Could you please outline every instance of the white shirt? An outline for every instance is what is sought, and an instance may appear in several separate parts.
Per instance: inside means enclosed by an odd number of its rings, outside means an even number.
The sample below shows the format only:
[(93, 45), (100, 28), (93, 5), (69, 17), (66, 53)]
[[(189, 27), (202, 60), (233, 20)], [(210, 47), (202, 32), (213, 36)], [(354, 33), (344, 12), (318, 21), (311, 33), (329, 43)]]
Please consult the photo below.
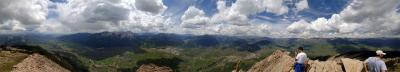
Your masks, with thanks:
[(298, 53), (296, 57), (296, 59), (297, 61), (295, 62), (299, 63), (304, 64), (304, 63), (307, 58), (307, 57), (306, 53), (302, 52), (300, 53)]
[(369, 57), (368, 59), (363, 62), (367, 63), (369, 71), (374, 72), (381, 72), (383, 70), (387, 70), (387, 68), (384, 61), (381, 59), (377, 57)]

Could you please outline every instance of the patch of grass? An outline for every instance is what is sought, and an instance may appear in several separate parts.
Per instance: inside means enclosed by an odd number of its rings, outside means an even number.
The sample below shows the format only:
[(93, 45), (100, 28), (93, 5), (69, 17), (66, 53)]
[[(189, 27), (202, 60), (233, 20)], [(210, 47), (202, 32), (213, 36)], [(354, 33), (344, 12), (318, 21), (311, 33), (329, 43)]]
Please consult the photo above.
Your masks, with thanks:
[(13, 53), (6, 51), (0, 51), (0, 72), (10, 72), (12, 70), (13, 66), (17, 64), (27, 57), (28, 56), (27, 54), (19, 53)]
[(0, 66), (0, 72), (10, 72), (12, 69), (13, 65), (17, 64), (19, 62), (5, 62), (7, 63), (2, 63)]
[[(228, 72), (232, 71), (237, 61), (242, 59), (250, 53), (248, 52), (242, 51), (238, 51), (232, 48), (211, 48), (207, 49), (190, 49), (183, 51), (184, 53), (182, 54), (186, 55), (190, 55), (181, 57), (184, 61), (183, 63), (179, 65), (179, 71), (184, 72)], [(251, 67), (248, 62), (242, 61), (241, 66), (247, 66), (245, 67), (240, 67), (242, 68), (246, 68)], [(247, 60), (245, 61), (249, 61), (251, 60)], [(252, 61), (256, 62), (253, 60), (252, 60)]]
[(99, 71), (101, 72), (106, 71), (111, 71), (119, 69), (131, 70), (134, 71), (134, 69), (139, 67), (140, 65), (136, 64), (140, 61), (146, 61), (144, 60), (154, 59), (171, 58), (175, 57), (174, 55), (161, 52), (152, 51), (144, 53), (135, 53), (128, 51), (120, 55), (118, 55), (100, 60), (94, 60), (83, 57), (84, 56), (80, 56), (78, 57), (88, 68), (89, 66), (89, 71)]
[(332, 56), (336, 54), (337, 54), (335, 50), (331, 45), (315, 45), (317, 46), (313, 46), (313, 48), (307, 51), (310, 52), (306, 54), (309, 54), (311, 56)]

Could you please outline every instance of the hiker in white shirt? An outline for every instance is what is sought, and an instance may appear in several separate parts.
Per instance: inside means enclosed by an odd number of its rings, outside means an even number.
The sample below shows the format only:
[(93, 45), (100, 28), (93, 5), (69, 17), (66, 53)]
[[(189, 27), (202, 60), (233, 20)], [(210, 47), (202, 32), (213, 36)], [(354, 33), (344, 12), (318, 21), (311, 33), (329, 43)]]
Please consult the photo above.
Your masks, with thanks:
[(377, 50), (376, 52), (377, 56), (375, 57), (370, 57), (364, 61), (364, 66), (367, 72), (387, 72), (387, 68), (385, 62), (382, 60), (384, 55), (386, 55), (386, 53), (385, 53), (381, 50)]
[(304, 48), (302, 47), (300, 47), (297, 49), (300, 53), (297, 54), (295, 58), (296, 62), (295, 60), (295, 67), (294, 65), (295, 71), (296, 72), (305, 72), (305, 68), (307, 57), (306, 53), (304, 52)]

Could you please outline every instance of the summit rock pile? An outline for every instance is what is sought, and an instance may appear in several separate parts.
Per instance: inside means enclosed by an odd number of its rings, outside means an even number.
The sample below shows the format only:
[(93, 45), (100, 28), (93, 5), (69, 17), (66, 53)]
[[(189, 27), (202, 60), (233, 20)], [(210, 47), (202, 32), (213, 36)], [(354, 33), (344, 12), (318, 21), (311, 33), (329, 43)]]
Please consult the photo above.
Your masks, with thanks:
[(294, 58), (290, 57), (287, 53), (281, 50), (277, 50), (268, 57), (261, 61), (257, 63), (251, 68), (247, 71), (250, 72), (293, 72), (293, 70)]
[[(330, 59), (326, 61), (310, 60), (308, 61), (307, 66), (307, 72), (361, 72), (363, 68), (363, 62), (358, 60), (346, 58), (333, 58), (335, 59)], [(294, 58), (290, 56), (289, 57), (289, 53), (282, 50), (277, 50), (269, 56), (267, 57), (263, 60), (257, 63), (251, 67), (248, 71), (249, 72), (294, 72), (294, 67), (293, 69), (294, 63)]]

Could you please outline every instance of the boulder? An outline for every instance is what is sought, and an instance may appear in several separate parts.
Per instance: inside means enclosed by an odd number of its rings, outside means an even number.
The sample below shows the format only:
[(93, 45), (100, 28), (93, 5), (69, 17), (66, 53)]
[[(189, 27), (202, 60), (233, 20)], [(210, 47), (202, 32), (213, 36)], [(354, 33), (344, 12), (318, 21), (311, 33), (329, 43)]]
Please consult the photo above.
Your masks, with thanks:
[(309, 66), (307, 69), (309, 70), (306, 72), (343, 72), (342, 69), (341, 65), (339, 64), (335, 61), (317, 61), (319, 60), (313, 61), (311, 60), (308, 62)]
[(361, 72), (363, 68), (363, 62), (358, 60), (351, 59), (347, 58), (342, 58), (341, 60), (345, 69), (346, 72)]

